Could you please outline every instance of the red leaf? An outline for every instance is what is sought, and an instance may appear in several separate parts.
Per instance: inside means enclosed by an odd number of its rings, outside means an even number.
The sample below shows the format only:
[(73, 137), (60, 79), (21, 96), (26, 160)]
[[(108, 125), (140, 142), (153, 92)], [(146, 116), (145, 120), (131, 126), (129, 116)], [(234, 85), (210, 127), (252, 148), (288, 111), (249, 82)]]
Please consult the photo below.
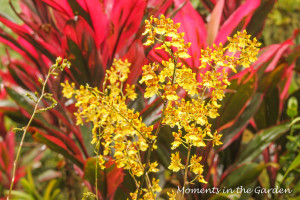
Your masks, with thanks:
[(73, 20), (69, 20), (65, 26), (64, 30), (63, 31), (67, 38), (70, 39), (77, 44), (78, 47), (81, 47), (81, 50), (84, 50), (86, 47), (87, 49), (88, 44), (84, 44), (84, 43), (91, 42), (90, 39), (94, 39), (93, 40), (92, 42), (96, 42), (95, 34), (91, 27), (89, 25), (84, 19), (83, 17), (79, 16), (77, 18)]
[(282, 58), (283, 54), (293, 43), (291, 40), (288, 40), (286, 41), (280, 45), (279, 49), (278, 50), (274, 56), (274, 53), (272, 57), (273, 59), (271, 63), (270, 63), (265, 71), (268, 72), (274, 70), (277, 65), (280, 58)]
[(279, 99), (280, 97), (280, 103), (279, 108), (280, 112), (282, 111), (284, 104), (284, 103), (287, 98), (289, 94), (288, 92), (293, 76), (292, 77), (294, 66), (295, 68), (295, 62), (293, 62), (291, 66), (290, 66), (286, 69), (284, 74), (283, 77), (286, 77), (286, 82), (284, 84), (283, 89), (281, 93)]
[(111, 166), (113, 169), (109, 171), (108, 171), (107, 176), (108, 177), (107, 184), (109, 186), (108, 189), (108, 196), (109, 196), (111, 200), (113, 200), (114, 195), (119, 186), (123, 181), (124, 176), (123, 169), (119, 168), (117, 168), (115, 162), (110, 159), (105, 165), (108, 170)]
[[(201, 49), (207, 46), (206, 42), (207, 34), (205, 23), (197, 11), (193, 8), (192, 4), (188, 1), (187, 1), (183, 8), (181, 8), (174, 18), (174, 22), (178, 23), (182, 23), (178, 31), (181, 32), (185, 32), (185, 34), (184, 38), (186, 42), (191, 42), (191, 46), (189, 49), (189, 54), (193, 57), (189, 59), (185, 59), (185, 60), (190, 67), (197, 67), (201, 64), (200, 63), (199, 59), (201, 54), (199, 49)], [(185, 2), (184, 0), (175, 0), (175, 7), (177, 8)]]
[[(79, 144), (83, 151), (86, 157), (87, 156), (88, 158), (88, 154), (84, 144), (83, 137), (81, 133), (77, 128), (77, 127), (74, 126), (74, 124), (72, 124), (68, 121), (69, 120), (64, 117), (66, 116), (62, 114), (56, 109), (50, 109), (50, 113), (51, 111), (54, 115), (55, 116), (59, 118), (64, 124), (66, 126), (72, 131), (79, 143)], [(78, 151), (75, 153), (80, 154), (80, 152)], [(74, 113), (73, 111), (72, 113)]]
[(215, 7), (214, 8), (210, 16), (210, 19), (207, 25), (207, 42), (209, 46), (212, 45), (218, 33), (222, 16), (224, 5), (225, 0), (219, 0)]
[(147, 8), (154, 9), (149, 12), (149, 16), (154, 15), (152, 16), (157, 18), (159, 14), (165, 14), (170, 6), (173, 4), (173, 0), (162, 1), (160, 0), (149, 0), (147, 4)]
[[(41, 143), (43, 143), (45, 144), (54, 151), (58, 152), (72, 160), (72, 161), (80, 167), (83, 167), (84, 160), (82, 155), (78, 150), (76, 145), (69, 146), (69, 144), (73, 142), (71, 139), (67, 138), (67, 137), (63, 140), (58, 139), (58, 138), (47, 134), (35, 128), (30, 127), (30, 129), (28, 129), (28, 132), (31, 132), (34, 139)], [(67, 142), (67, 140), (71, 140), (72, 142)], [(75, 148), (72, 147), (76, 146), (75, 147)]]
[(145, 1), (141, 0), (137, 0), (121, 1), (115, 0), (113, 5), (112, 12), (115, 15), (111, 15), (112, 28), (113, 32), (109, 40), (110, 54), (112, 59), (116, 53), (120, 54), (116, 57), (121, 57), (127, 50), (132, 43), (133, 40), (136, 33), (139, 28), (144, 14), (144, 10), (146, 5)]
[(16, 83), (11, 75), (8, 71), (4, 71), (0, 70), (0, 77), (2, 78), (3, 82), (14, 84), (16, 84)]
[[(11, 180), (11, 173), (13, 166), (14, 160), (15, 140), (15, 135), (14, 133), (10, 131), (11, 132), (7, 132), (0, 142), (0, 179), (3, 186), (8, 189), (10, 185), (11, 184), (7, 181), (4, 180)], [(19, 179), (25, 175), (24, 168), (24, 167), (17, 166), (15, 180), (15, 184)], [(6, 171), (4, 172), (6, 173), (2, 174), (2, 170)], [(3, 174), (6, 178), (4, 179), (2, 178)]]
[(169, 60), (170, 57), (168, 53), (163, 50), (161, 50), (155, 49), (161, 45), (154, 45), (153, 47), (148, 54), (147, 57), (151, 62), (156, 62), (161, 63), (163, 59), (164, 60)]
[(225, 7), (223, 11), (225, 16), (225, 18), (229, 16), (238, 8), (242, 1), (240, 0), (229, 0), (231, 1), (226, 1)]
[(260, 0), (248, 0), (238, 8), (224, 23), (221, 27), (218, 35), (214, 42), (215, 44), (219, 44), (220, 42), (225, 43), (227, 39), (227, 37), (231, 35), (232, 33), (243, 19), (245, 19), (245, 25), (247, 25), (247, 24), (251, 18), (252, 15), (255, 10), (260, 4)]
[(52, 0), (41, 0), (46, 3), (58, 11), (59, 11), (63, 14), (65, 14), (70, 18), (74, 17), (72, 9), (69, 4), (68, 1), (69, 0), (62, 0), (58, 1)]
[(24, 35), (24, 33), (25, 33), (29, 34), (30, 32), (30, 28), (29, 30), (28, 26), (23, 26), (23, 27), (7, 19), (1, 15), (0, 16), (0, 21), (6, 26), (16, 33), (18, 35)]
[[(131, 72), (129, 77), (128, 78), (127, 82), (130, 84), (131, 84), (135, 83), (141, 74), (142, 70), (142, 67), (145, 63), (145, 59), (144, 48), (141, 42), (142, 41), (136, 40), (137, 41), (133, 42), (131, 46), (126, 55), (123, 56), (123, 59), (128, 59), (128, 60), (131, 64), (130, 70)], [(135, 56), (138, 55), (140, 56)]]
[(40, 37), (36, 34), (32, 34), (34, 30), (31, 30), (31, 28), (24, 24), (22, 25), (18, 25), (0, 15), (0, 22), (1, 22), (9, 28), (19, 36), (18, 39), (19, 40), (25, 44), (26, 44), (26, 48), (35, 49), (41, 51), (41, 52), (49, 57), (54, 59), (58, 49), (54, 46), (49, 41), (45, 41)]
[[(107, 37), (109, 28), (108, 25), (108, 21), (107, 16), (104, 12), (103, 4), (98, 0), (85, 0), (85, 5), (88, 12), (89, 12), (95, 34), (96, 37), (95, 38), (97, 48), (99, 48), (101, 43), (103, 42), (106, 37)], [(81, 2), (83, 1), (78, 1)]]
[[(15, 75), (18, 79), (15, 80), (17, 83), (19, 78), (19, 81), (25, 85), (29, 90), (34, 91), (36, 90), (36, 85), (38, 77), (40, 73), (34, 68), (32, 66), (22, 62), (20, 61), (14, 60), (9, 62), (8, 68), (15, 73)], [(28, 78), (29, 77), (31, 78)]]
[[(99, 189), (101, 194), (102, 194), (103, 199), (112, 200), (114, 199), (115, 192), (123, 181), (124, 176), (123, 169), (121, 168), (117, 168), (117, 166), (115, 162), (109, 158), (107, 159), (109, 159), (105, 164), (106, 169), (102, 170), (101, 171), (98, 167), (97, 177), (98, 181), (97, 179), (98, 189)], [(94, 157), (92, 157), (87, 159), (84, 165), (84, 178), (89, 181), (91, 185), (95, 186), (95, 181), (96, 173), (95, 175), (96, 163), (98, 158)]]

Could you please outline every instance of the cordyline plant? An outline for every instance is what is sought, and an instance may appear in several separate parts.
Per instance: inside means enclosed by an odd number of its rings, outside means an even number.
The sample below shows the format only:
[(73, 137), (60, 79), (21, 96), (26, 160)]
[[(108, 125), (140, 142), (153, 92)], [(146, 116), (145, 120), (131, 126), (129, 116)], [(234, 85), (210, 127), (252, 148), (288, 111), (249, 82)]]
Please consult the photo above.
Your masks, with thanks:
[[(37, 115), (32, 124), (31, 133), (35, 141), (64, 156), (67, 165), (72, 167), (65, 170), (78, 173), (82, 181), (75, 181), (69, 176), (65, 177), (73, 183), (84, 183), (92, 191), (94, 187), (98, 187), (100, 199), (123, 199), (136, 189), (128, 171), (117, 168), (112, 160), (105, 162), (105, 169), (95, 174), (95, 154), (103, 155), (103, 148), (95, 153), (90, 141), (92, 140), (88, 123), (84, 127), (76, 126), (76, 118), (71, 115), (76, 111), (74, 101), (62, 98), (59, 83), (65, 80), (75, 83), (76, 89), (87, 83), (92, 87), (97, 86), (103, 94), (102, 82), (106, 79), (108, 92), (111, 84), (105, 77), (105, 71), (110, 69), (114, 59), (122, 58), (123, 63), (127, 58), (130, 63), (130, 75), (124, 84), (122, 92), (126, 94), (127, 84), (136, 86), (137, 98), (133, 101), (126, 100), (126, 106), (139, 112), (147, 127), (153, 124), (153, 131), (157, 130), (166, 96), (159, 97), (165, 88), (159, 88), (158, 94), (145, 101), (141, 96), (145, 85), (135, 84), (142, 71), (142, 66), (151, 62), (162, 63), (171, 62), (169, 53), (155, 48), (156, 44), (144, 48), (141, 44), (147, 40), (140, 35), (144, 32), (144, 19), (152, 15), (156, 17), (160, 14), (173, 17), (174, 22), (181, 22), (178, 32), (186, 32), (184, 39), (193, 43), (186, 51), (192, 58), (180, 59), (179, 63), (196, 73), (196, 80), (201, 83), (208, 68), (197, 68), (202, 64), (199, 59), (204, 52), (199, 50), (222, 42), (227, 48), (227, 37), (235, 34), (237, 30), (246, 30), (250, 34), (258, 37), (263, 27), (264, 21), (275, 0), (245, 0), (228, 1), (202, 0), (210, 16), (199, 14), (189, 1), (181, 0), (153, 0), (149, 1), (139, 0), (130, 0), (126, 1), (110, 0), (105, 1), (91, 0), (58, 1), (54, 0), (20, 0), (20, 13), (16, 13), (23, 23), (18, 24), (0, 13), (0, 21), (16, 35), (0, 30), (0, 41), (21, 55), (23, 59), (16, 59), (9, 55), (1, 57), (6, 69), (0, 70), (0, 75), (3, 80), (1, 86), (2, 100), (0, 117), (8, 117), (14, 121), (23, 125), (27, 123), (33, 110), (34, 105), (23, 97), (25, 92), (34, 91), (40, 92), (39, 77), (44, 77), (55, 58), (61, 56), (71, 61), (73, 67), (60, 74), (56, 79), (50, 79), (46, 92), (52, 93), (58, 104), (56, 108)], [(257, 180), (259, 173), (266, 169), (269, 175), (266, 180), (271, 186), (275, 185), (277, 170), (267, 163), (276, 161), (276, 156), (269, 152), (269, 147), (275, 148), (275, 155), (279, 155), (280, 146), (275, 143), (277, 138), (283, 135), (288, 128), (281, 126), (277, 129), (268, 128), (283, 122), (281, 116), (288, 95), (287, 91), (291, 81), (295, 58), (293, 43), (293, 38), (279, 44), (274, 44), (263, 48), (256, 62), (242, 72), (239, 66), (235, 75), (226, 70), (230, 84), (218, 110), (220, 116), (210, 121), (212, 130), (218, 130), (223, 144), (219, 149), (213, 147), (211, 139), (207, 134), (206, 148), (191, 148), (191, 155), (197, 154), (202, 157), (202, 163), (207, 184), (203, 184), (196, 181), (190, 187), (198, 188), (215, 187), (233, 187), (243, 184), (253, 188), (256, 184), (261, 185)], [(160, 164), (159, 169), (166, 169), (170, 166), (171, 151), (172, 132), (179, 134), (177, 125), (171, 130), (166, 126), (160, 126), (160, 133), (155, 144), (157, 148), (151, 153), (151, 159), (156, 159)], [(7, 128), (1, 128), (2, 141), (0, 147), (3, 157), (0, 161), (0, 169), (1, 187), (8, 189), (12, 175), (6, 171), (11, 171), (14, 159), (5, 159), (13, 155), (13, 147), (6, 150), (6, 146), (13, 145), (11, 133)], [(176, 173), (159, 177), (162, 189), (160, 195), (163, 199), (168, 191), (184, 184), (184, 174)], [(255, 135), (249, 144), (244, 142), (244, 130), (251, 130)], [(188, 150), (181, 144), (177, 149), (184, 164)], [(186, 197), (190, 199), (206, 199), (214, 194), (194, 194)], [(181, 103), (186, 94), (185, 89), (178, 84), (177, 94)], [(16, 183), (24, 174), (24, 167), (18, 165)], [(188, 181), (195, 177), (189, 168)], [(13, 99), (17, 104), (7, 104), (7, 98)], [(210, 100), (207, 95), (212, 91), (207, 89), (203, 98)], [(191, 104), (193, 100), (188, 95), (185, 101)], [(160, 65), (155, 74), (161, 71), (164, 66)], [(141, 152), (143, 162), (147, 153)], [(71, 191), (73, 187), (61, 184)], [(42, 100), (46, 107), (50, 102)], [(181, 106), (173, 103), (176, 110)], [(164, 84), (168, 86), (168, 79), (172, 82), (168, 77)], [(198, 93), (204, 87), (200, 85)], [(258, 157), (263, 152), (264, 158)], [(162, 36), (156, 38), (164, 41)], [(80, 195), (83, 191), (76, 190)], [(181, 128), (183, 136), (185, 131)], [(4, 195), (2, 189), (0, 195)]]
[[(157, 40), (161, 45), (156, 49), (161, 49), (170, 55), (170, 60), (165, 60), (160, 63), (152, 63), (143, 66), (143, 73), (140, 83), (146, 83), (145, 98), (150, 98), (157, 95), (164, 101), (158, 126), (153, 132), (153, 125), (147, 126), (142, 120), (140, 113), (128, 108), (126, 104), (129, 100), (134, 100), (137, 96), (134, 85), (124, 84), (130, 73), (130, 63), (126, 60), (115, 60), (110, 70), (106, 70), (106, 75), (101, 92), (97, 87), (83, 86), (75, 90), (75, 84), (67, 82), (62, 84), (64, 97), (71, 98), (75, 95), (77, 111), (75, 114), (77, 118), (77, 124), (83, 124), (83, 118), (87, 122), (93, 122), (93, 143), (103, 152), (99, 156), (98, 162), (101, 169), (105, 168), (106, 156), (111, 155), (117, 163), (117, 167), (127, 169), (134, 180), (137, 190), (130, 194), (132, 199), (156, 199), (156, 192), (160, 192), (159, 180), (149, 175), (159, 171), (157, 161), (150, 162), (151, 153), (156, 147), (157, 137), (160, 132), (161, 126), (167, 125), (173, 128), (177, 127), (178, 131), (172, 133), (174, 138), (171, 149), (176, 151), (171, 156), (171, 162), (168, 168), (174, 172), (184, 169), (184, 183), (183, 188), (196, 181), (207, 183), (203, 176), (203, 167), (200, 163), (202, 158), (195, 154), (191, 155), (191, 148), (206, 147), (206, 141), (212, 140), (213, 145), (220, 145), (221, 135), (216, 132), (212, 133), (210, 119), (214, 119), (219, 116), (218, 111), (221, 105), (217, 102), (223, 99), (225, 90), (229, 84), (226, 67), (236, 72), (235, 66), (240, 65), (247, 67), (253, 62), (257, 60), (258, 49), (260, 45), (254, 37), (252, 41), (245, 31), (239, 32), (232, 38), (228, 38), (229, 44), (225, 47), (221, 44), (202, 50), (201, 63), (199, 67), (207, 70), (204, 74), (200, 74), (202, 81), (198, 82), (195, 73), (180, 60), (192, 57), (186, 52), (191, 44), (184, 41), (184, 33), (177, 33), (180, 23), (174, 24), (172, 20), (161, 15), (160, 19), (151, 17), (150, 20), (146, 20), (146, 31), (142, 34), (149, 34), (144, 45), (148, 46), (154, 44)], [(182, 164), (180, 153), (177, 149), (181, 144), (188, 150), (185, 163)], [(190, 100), (177, 96), (179, 91), (189, 94)], [(188, 180), (189, 170), (195, 174), (194, 180)], [(175, 200), (176, 192), (168, 193), (171, 200)], [(145, 163), (141, 154), (147, 150)], [(181, 198), (184, 199), (184, 191)]]

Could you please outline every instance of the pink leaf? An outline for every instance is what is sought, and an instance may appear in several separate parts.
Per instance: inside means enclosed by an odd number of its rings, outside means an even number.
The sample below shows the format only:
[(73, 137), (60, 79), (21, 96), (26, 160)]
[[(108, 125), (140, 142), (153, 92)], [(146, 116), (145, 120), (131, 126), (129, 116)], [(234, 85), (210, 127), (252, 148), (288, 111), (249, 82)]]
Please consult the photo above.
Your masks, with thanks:
[(109, 25), (108, 22), (107, 16), (104, 12), (103, 5), (100, 0), (85, 0), (85, 2), (86, 8), (89, 13), (92, 23), (96, 38), (95, 39), (96, 43), (96, 47), (99, 48), (104, 39), (107, 37), (109, 28), (108, 25)]
[(95, 34), (91, 27), (90, 26), (84, 19), (83, 17), (79, 16), (78, 16), (76, 20), (69, 20), (64, 29), (64, 31), (63, 31), (67, 38), (67, 39), (71, 39), (74, 43), (76, 43), (78, 47), (82, 47), (82, 50), (88, 46), (88, 44), (82, 44), (89, 41), (89, 38), (91, 38), (95, 41), (92, 42), (96, 42)]
[(210, 16), (210, 19), (207, 25), (207, 34), (208, 34), (207, 38), (207, 42), (209, 46), (213, 44), (213, 42), (215, 39), (218, 33), (220, 25), (222, 15), (223, 11), (224, 5), (225, 0), (219, 0), (212, 12)]
[(292, 41), (288, 41), (284, 42), (281, 46), (280, 44), (280, 47), (276, 53), (274, 57), (272, 55), (273, 60), (272, 61), (268, 66), (266, 70), (266, 72), (268, 72), (274, 70), (277, 65), (280, 58), (282, 58), (284, 52), (292, 45)]
[(70, 18), (74, 17), (72, 9), (69, 4), (67, 0), (62, 0), (58, 1), (52, 0), (41, 0), (52, 7), (58, 11), (59, 11), (64, 14), (67, 14), (69, 18)]
[(221, 41), (222, 43), (226, 42), (228, 35), (229, 37), (243, 19), (245, 19), (245, 25), (248, 23), (252, 15), (255, 10), (260, 4), (260, 0), (248, 0), (238, 8), (224, 23), (221, 27), (219, 33), (214, 42), (215, 44), (219, 44)]
[[(197, 11), (193, 8), (192, 4), (188, 1), (187, 1), (183, 8), (181, 8), (174, 18), (174, 22), (177, 23), (181, 23), (181, 25), (179, 29), (179, 32), (185, 32), (185, 34), (184, 38), (186, 42), (191, 42), (191, 46), (189, 49), (189, 54), (193, 57), (189, 59), (185, 59), (185, 60), (190, 67), (198, 67), (200, 63), (200, 61), (196, 58), (200, 58), (200, 49), (201, 49), (207, 46), (206, 41), (207, 35), (205, 23)], [(186, 1), (180, 0), (175, 0), (175, 7), (177, 8), (185, 2)]]
[[(136, 40), (131, 46), (127, 53), (123, 58), (124, 59), (128, 59), (128, 60), (131, 64), (131, 72), (129, 77), (128, 78), (127, 82), (130, 84), (132, 84), (136, 82), (142, 71), (142, 67), (145, 63), (145, 58), (143, 45), (142, 45), (141, 41), (137, 40)], [(138, 55), (140, 56), (135, 56)]]
[(111, 58), (115, 57), (115, 54), (120, 54), (117, 56), (121, 57), (123, 56), (131, 44), (133, 40), (135, 35), (139, 28), (144, 14), (144, 10), (146, 6), (145, 1), (141, 0), (137, 0), (121, 1), (115, 0), (112, 10), (113, 15), (111, 15), (112, 26), (113, 33), (110, 38), (110, 42), (109, 42)]

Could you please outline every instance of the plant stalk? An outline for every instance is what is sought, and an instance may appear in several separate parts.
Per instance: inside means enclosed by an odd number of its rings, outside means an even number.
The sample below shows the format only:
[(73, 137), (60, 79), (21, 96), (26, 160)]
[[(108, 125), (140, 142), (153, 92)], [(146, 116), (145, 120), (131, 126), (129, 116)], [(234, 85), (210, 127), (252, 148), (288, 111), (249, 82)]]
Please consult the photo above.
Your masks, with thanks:
[[(148, 173), (150, 162), (151, 153), (153, 149), (153, 144), (154, 146), (155, 139), (150, 142), (147, 154), (146, 161), (146, 166), (143, 174), (142, 179), (137, 195), (137, 200), (139, 200), (141, 194), (142, 186), (145, 180), (146, 174)], [(155, 138), (157, 137), (160, 131), (162, 124), (162, 122), (164, 118), (166, 108), (168, 101), (164, 101), (161, 117), (159, 123), (159, 125), (155, 133)], [(173, 59), (174, 64), (174, 68), (172, 80), (171, 85), (173, 85), (175, 81), (176, 71), (178, 58), (175, 58), (172, 51), (170, 47), (168, 47), (170, 51), (170, 53)], [(163, 40), (162, 42), (165, 44), (165, 43)]]
[(189, 161), (191, 150), (191, 144), (189, 144), (188, 147), (188, 151), (187, 158), (185, 166), (184, 182), (183, 188), (183, 192), (181, 198), (183, 200), (184, 200), (184, 189), (187, 184), (188, 186), (188, 179), (187, 181), (188, 175), (188, 171)]
[(13, 172), (10, 187), (9, 192), (7, 198), (7, 200), (10, 200), (11, 194), (14, 184), (16, 173), (16, 169), (17, 165), (20, 155), (21, 151), (24, 141), (27, 131), (32, 122), (34, 118), (37, 113), (38, 107), (38, 105), (43, 98), (44, 96), (46, 84), (48, 81), (50, 76), (54, 71), (57, 68), (53, 68), (51, 71), (51, 67), (44, 82), (43, 83), (42, 91), (40, 96), (36, 103), (32, 114), (30, 119), (28, 123), (24, 129), (20, 144), (17, 153), (16, 158), (13, 165)]

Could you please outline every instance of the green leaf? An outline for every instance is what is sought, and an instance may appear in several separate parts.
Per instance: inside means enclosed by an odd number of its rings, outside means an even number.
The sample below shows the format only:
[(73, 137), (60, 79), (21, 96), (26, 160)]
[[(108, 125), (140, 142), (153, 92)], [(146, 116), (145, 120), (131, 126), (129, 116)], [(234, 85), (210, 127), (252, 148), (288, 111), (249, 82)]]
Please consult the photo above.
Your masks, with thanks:
[(10, 97), (19, 105), (23, 108), (29, 113), (32, 114), (33, 112), (33, 107), (23, 96), (19, 94), (14, 90), (9, 87), (5, 87), (5, 89)]
[(28, 181), (30, 184), (30, 185), (34, 186), (31, 188), (35, 189), (34, 184), (35, 186), (33, 179), (32, 172), (31, 174), (31, 170), (28, 166), (27, 171), (27, 177)]
[(275, 88), (277, 84), (281, 81), (281, 78), (283, 74), (284, 69), (288, 66), (286, 65), (288, 64), (284, 63), (278, 66), (273, 70), (269, 72), (265, 72), (260, 80), (259, 79), (257, 90), (259, 92), (266, 92), (267, 90)]
[(248, 163), (250, 164), (245, 164), (241, 165), (236, 169), (226, 176), (226, 178), (222, 181), (221, 185), (221, 189), (223, 187), (235, 189), (234, 188), (241, 186), (245, 187), (246, 186), (253, 183), (255, 181), (257, 181), (257, 179), (261, 172), (267, 167), (274, 164), (268, 163), (269, 164), (264, 164)]
[(16, 110), (17, 106), (14, 102), (13, 102), (9, 100), (0, 100), (0, 109), (5, 108), (3, 109), (11, 108), (15, 108)]
[[(297, 183), (296, 184), (293, 189), (293, 193), (295, 194), (299, 192), (300, 192), (300, 181)], [(300, 196), (298, 197), (299, 199), (300, 197)]]
[(27, 193), (32, 195), (34, 192), (33, 193), (34, 188), (33, 190), (34, 185), (31, 185), (28, 180), (27, 180), (24, 178), (23, 177), (20, 181), (20, 182), (22, 186), (26, 192)]
[(30, 196), (32, 195), (27, 194), (24, 192), (13, 190), (12, 192), (11, 190), (12, 198), (10, 199), (15, 200), (35, 200), (34, 197)]
[(70, 50), (70, 54), (72, 54), (70, 61), (71, 62), (73, 66), (77, 66), (75, 67), (71, 67), (70, 70), (74, 76), (76, 81), (81, 85), (85, 85), (85, 84), (90, 82), (89, 78), (89, 72), (88, 63), (86, 63), (86, 61), (80, 49), (75, 42), (70, 39), (68, 39), (68, 45)]
[(33, 182), (31, 172), (31, 170), (28, 166), (27, 171), (27, 179), (23, 178), (20, 181), (27, 194), (31, 194), (29, 195), (32, 196), (33, 199), (42, 200), (42, 198), (38, 193), (38, 192), (35, 187), (35, 183)]
[(169, 149), (164, 146), (158, 146), (158, 147), (155, 151), (156, 154), (158, 158), (159, 163), (160, 163), (167, 169), (170, 164), (170, 158), (171, 152), (170, 154), (170, 149)]
[(275, 126), (267, 129), (265, 129), (256, 134), (253, 139), (249, 142), (245, 149), (242, 152), (238, 160), (237, 161), (238, 164), (249, 162), (256, 158), (259, 154), (260, 155), (263, 150), (270, 145), (271, 142), (275, 141), (281, 136), (285, 134), (289, 129), (289, 125), (287, 124), (283, 124)]
[(14, 122), (18, 123), (18, 125), (19, 123), (21, 128), (23, 124), (25, 127), (28, 122), (28, 118), (25, 117), (24, 114), (20, 113), (22, 112), (10, 111), (7, 111), (3, 112), (8, 118)]
[(300, 121), (300, 117), (298, 117), (294, 119), (289, 125), (290, 126), (295, 126), (296, 123)]
[(27, 178), (28, 184), (29, 184), (31, 188), (31, 191), (32, 195), (36, 198), (34, 199), (42, 200), (42, 198), (40, 194), (38, 192), (35, 186), (35, 181), (33, 180), (32, 171), (31, 173), (31, 168), (29, 167), (27, 167)]
[(114, 199), (115, 200), (119, 200), (130, 199), (130, 193), (133, 193), (136, 189), (136, 187), (133, 179), (129, 173), (127, 169), (126, 171), (124, 171), (125, 174), (124, 179), (122, 183), (118, 188), (115, 194)]
[(276, 124), (279, 114), (279, 105), (280, 101), (279, 92), (277, 88), (275, 87), (274, 89), (270, 90), (267, 91), (263, 99), (263, 101), (260, 107), (254, 117), (255, 121), (255, 125), (256, 124), (258, 129), (263, 129), (271, 126), (275, 124)]
[(50, 200), (57, 200), (58, 198), (58, 196), (61, 192), (61, 190), (57, 188), (57, 189), (54, 190), (51, 195)]
[(235, 140), (234, 136), (240, 132), (248, 123), (247, 123), (253, 116), (256, 112), (258, 108), (261, 103), (261, 94), (254, 94), (254, 95), (250, 102), (245, 109), (238, 119), (235, 121), (233, 125), (228, 128), (221, 131), (221, 132), (219, 133), (223, 135), (221, 139), (224, 144), (231, 143), (233, 139), (234, 140)]
[(228, 89), (234, 91), (234, 92), (226, 94), (226, 96), (222, 102), (222, 106), (219, 111), (220, 117), (218, 118), (218, 122), (217, 126), (220, 127), (226, 124), (231, 122), (241, 115), (243, 109), (245, 109), (246, 104), (250, 99), (253, 95), (256, 87), (255, 88), (255, 84), (256, 76), (254, 75), (245, 75), (242, 80), (238, 80), (236, 79), (231, 81), (231, 84)]
[[(9, 95), (17, 104), (23, 108), (30, 114), (32, 114), (34, 109), (33, 110), (33, 105), (32, 105), (28, 102), (25, 97), (21, 95), (11, 88), (9, 87), (5, 87), (6, 90)], [(35, 117), (35, 119), (39, 120), (43, 125), (51, 129), (53, 129), (60, 132), (61, 130), (57, 127), (51, 124), (40, 114), (36, 114)], [(12, 113), (11, 112), (12, 116), (17, 116)]]
[(272, 9), (275, 2), (276, 1), (270, 0), (262, 0), (260, 5), (255, 11), (251, 18), (250, 22), (248, 24), (246, 29), (248, 33), (249, 34), (254, 36), (259, 35), (259, 34), (262, 30), (265, 24), (265, 20)]
[(167, 169), (170, 164), (171, 150), (171, 142), (173, 142), (174, 138), (172, 135), (172, 130), (170, 127), (164, 126), (160, 129), (160, 133), (158, 135), (157, 144), (158, 148), (154, 150), (155, 154), (154, 154), (157, 158), (158, 162), (160, 163)]
[(50, 181), (47, 186), (45, 190), (44, 197), (43, 195), (43, 200), (50, 200), (50, 196), (52, 193), (52, 191), (57, 181), (54, 179)]
[(80, 128), (83, 140), (84, 143), (88, 153), (88, 155), (94, 155), (94, 150), (95, 146), (91, 144), (92, 138), (93, 140), (92, 130), (93, 126), (91, 125), (83, 125), (85, 126), (80, 126)]
[(286, 176), (292, 171), (295, 169), (297, 169), (300, 165), (300, 152), (298, 155), (291, 164), (284, 175), (283, 180), (285, 180)]
[(228, 200), (239, 199), (241, 195), (242, 194), (234, 193), (220, 193), (215, 195), (212, 197), (208, 199), (210, 200)]

